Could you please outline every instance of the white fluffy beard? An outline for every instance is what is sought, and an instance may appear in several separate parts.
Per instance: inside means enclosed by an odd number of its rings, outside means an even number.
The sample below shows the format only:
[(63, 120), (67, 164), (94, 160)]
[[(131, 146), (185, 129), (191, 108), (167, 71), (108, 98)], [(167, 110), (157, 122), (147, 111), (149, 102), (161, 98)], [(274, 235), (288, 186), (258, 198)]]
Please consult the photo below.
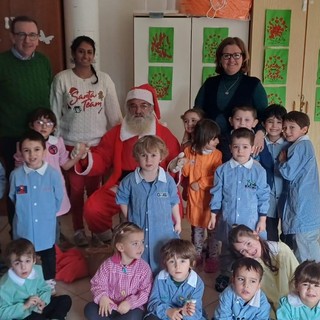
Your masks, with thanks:
[(154, 119), (154, 117), (152, 113), (144, 115), (146, 116), (144, 117), (135, 117), (129, 113), (125, 116), (124, 121), (126, 121), (127, 127), (127, 128), (130, 132), (132, 134), (140, 136), (147, 132), (150, 132), (151, 127)]

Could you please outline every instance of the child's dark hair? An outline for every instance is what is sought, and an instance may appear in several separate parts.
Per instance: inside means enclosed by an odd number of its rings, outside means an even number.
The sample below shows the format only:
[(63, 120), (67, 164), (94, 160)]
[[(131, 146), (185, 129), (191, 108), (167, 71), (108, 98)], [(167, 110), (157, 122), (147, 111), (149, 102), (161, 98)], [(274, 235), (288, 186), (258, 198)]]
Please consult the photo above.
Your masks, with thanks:
[(305, 127), (308, 127), (309, 129), (310, 124), (310, 120), (308, 115), (305, 113), (298, 111), (291, 111), (285, 115), (284, 116), (283, 120), (297, 123), (301, 129)]
[(234, 245), (235, 243), (239, 243), (239, 238), (242, 237), (246, 236), (253, 239), (257, 239), (260, 243), (261, 247), (261, 259), (268, 268), (273, 272), (277, 272), (280, 268), (278, 266), (273, 264), (272, 261), (273, 255), (266, 241), (261, 239), (259, 236), (254, 234), (253, 230), (248, 227), (245, 225), (241, 224), (241, 225), (234, 226), (234, 228), (230, 231), (229, 236), (229, 240), (230, 248), (234, 254), (238, 257), (242, 257), (242, 256), (239, 252), (235, 250)]
[(259, 274), (260, 278), (259, 280), (261, 281), (263, 274), (263, 268), (259, 262), (252, 258), (247, 257), (243, 257), (238, 259), (233, 263), (232, 267), (233, 275), (234, 278), (236, 276), (237, 272), (240, 268), (244, 268), (249, 271), (252, 270), (253, 270)]
[(255, 135), (253, 131), (247, 128), (242, 128), (244, 127), (240, 128), (239, 128), (232, 131), (231, 136), (231, 140), (230, 138), (231, 144), (232, 144), (235, 138), (236, 139), (245, 138), (249, 140), (250, 141), (250, 145), (252, 146), (254, 145), (254, 141)]
[(264, 110), (262, 115), (262, 119), (261, 119), (264, 124), (268, 118), (272, 118), (274, 117), (277, 119), (282, 121), (284, 116), (287, 114), (286, 108), (279, 104), (271, 104)]
[(237, 106), (232, 109), (231, 113), (231, 117), (233, 117), (236, 113), (238, 111), (247, 111), (251, 112), (254, 119), (257, 119), (257, 110), (252, 106), (242, 105), (244, 106)]
[(10, 29), (11, 33), (15, 34), (15, 27), (16, 23), (21, 22), (31, 22), (35, 24), (38, 30), (38, 25), (36, 21), (32, 18), (27, 16), (18, 16), (16, 17), (11, 21), (10, 25)]
[(19, 259), (22, 255), (28, 255), (32, 256), (34, 261), (36, 260), (35, 247), (34, 249), (33, 243), (28, 240), (23, 238), (19, 238), (21, 239), (13, 240), (9, 243), (5, 249), (4, 253), (4, 257), (7, 265), (9, 268), (11, 265), (11, 257), (14, 253)]
[(119, 243), (121, 243), (129, 234), (134, 233), (143, 233), (143, 230), (137, 225), (131, 222), (123, 222), (115, 227), (113, 231), (113, 235), (111, 244), (114, 251), (115, 252), (117, 252), (116, 244)]
[(192, 149), (195, 153), (202, 154), (203, 150), (205, 147), (212, 139), (217, 138), (220, 134), (220, 128), (216, 122), (212, 120), (208, 119), (203, 119), (198, 122), (197, 123), (194, 129), (194, 134), (192, 144)]
[[(83, 42), (88, 43), (93, 48), (93, 52), (95, 55), (96, 50), (95, 43), (93, 39), (87, 36), (82, 35), (84, 36), (79, 36), (74, 39), (71, 45), (71, 51), (73, 55), (74, 55), (76, 51), (81, 44)], [(91, 84), (97, 84), (99, 80), (95, 69), (91, 63), (91, 70), (95, 76), (96, 77), (96, 81)]]
[(55, 128), (57, 124), (57, 119), (55, 113), (51, 110), (50, 109), (41, 107), (36, 109), (31, 113), (30, 112), (29, 120), (29, 124), (31, 125), (36, 121), (42, 118), (47, 119), (54, 123), (54, 127), (52, 128)]
[(197, 114), (200, 119), (200, 120), (204, 118), (205, 116), (205, 114), (203, 110), (199, 108), (194, 107), (194, 108), (189, 109), (185, 111), (183, 115), (180, 116), (180, 117), (183, 121), (185, 117), (188, 113), (193, 113)]
[(30, 130), (24, 134), (21, 138), (19, 142), (19, 147), (21, 152), (22, 150), (22, 145), (25, 140), (36, 141), (40, 142), (44, 150), (45, 148), (46, 150), (46, 141), (42, 134), (34, 130)]
[(299, 284), (302, 283), (306, 282), (317, 285), (320, 285), (320, 263), (315, 261), (316, 260), (307, 260), (303, 262), (296, 268), (296, 269), (290, 283), (294, 291), (296, 291)]
[(138, 161), (140, 155), (146, 152), (151, 153), (155, 151), (159, 151), (160, 152), (161, 160), (162, 160), (167, 157), (168, 153), (168, 150), (164, 141), (159, 137), (155, 135), (148, 135), (141, 137), (135, 144), (133, 148), (133, 157)]
[(164, 267), (166, 267), (166, 262), (170, 259), (174, 257), (176, 257), (184, 259), (189, 259), (190, 261), (190, 265), (192, 268), (195, 264), (197, 256), (196, 250), (194, 246), (190, 241), (182, 239), (171, 239), (163, 246), (162, 247), (160, 251), (161, 256), (161, 260)]

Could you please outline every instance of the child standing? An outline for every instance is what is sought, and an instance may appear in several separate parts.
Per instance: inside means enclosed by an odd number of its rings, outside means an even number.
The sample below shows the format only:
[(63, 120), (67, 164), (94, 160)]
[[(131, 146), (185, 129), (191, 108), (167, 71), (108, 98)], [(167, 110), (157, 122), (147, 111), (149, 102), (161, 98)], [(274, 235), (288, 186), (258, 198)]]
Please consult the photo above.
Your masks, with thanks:
[[(220, 151), (216, 149), (219, 142), (218, 137), (220, 133), (220, 129), (216, 123), (209, 119), (203, 119), (196, 124), (193, 139), (191, 146), (187, 147), (184, 151), (187, 161), (182, 170), (183, 176), (188, 178), (188, 194), (186, 211), (188, 219), (191, 225), (191, 231), (192, 242), (195, 246), (197, 253), (197, 265), (202, 264), (202, 251), (204, 246), (205, 232), (208, 226), (210, 219), (210, 189), (213, 185), (213, 176), (217, 167), (222, 164), (222, 155)], [(208, 230), (208, 256), (205, 262), (204, 269), (205, 272), (216, 272), (218, 268), (219, 243), (215, 238), (212, 230)]]
[(17, 319), (40, 320), (53, 319), (64, 320), (71, 307), (72, 301), (70, 297), (66, 295), (51, 297), (51, 289), (44, 280), (41, 266), (35, 264), (36, 258), (34, 246), (29, 240), (21, 238), (21, 239), (11, 241), (8, 245), (5, 251), (5, 257), (7, 261), (9, 269), (7, 273), (0, 279), (0, 320), (7, 320)]
[[(135, 171), (127, 175), (120, 183), (116, 196), (116, 201), (120, 206), (124, 216), (144, 230), (145, 234), (145, 249), (142, 257), (150, 266), (153, 272), (156, 273), (160, 270), (160, 258), (158, 253), (162, 245), (171, 239), (179, 237), (181, 230), (181, 219), (179, 211), (179, 200), (177, 188), (174, 179), (159, 166), (160, 162), (167, 156), (167, 148), (163, 140), (156, 136), (150, 135), (146, 135), (138, 140), (134, 146), (133, 151), (133, 155), (139, 164)], [(174, 222), (172, 220), (173, 216)]]
[(291, 249), (285, 244), (281, 242), (266, 241), (261, 239), (256, 232), (244, 225), (239, 225), (232, 229), (229, 238), (229, 242), (234, 252), (239, 255), (255, 259), (263, 266), (264, 274), (261, 284), (261, 288), (265, 293), (271, 305), (272, 317), (274, 320), (280, 297), (289, 294), (289, 284), (290, 280), (293, 275), (295, 270), (298, 265), (298, 262)]
[[(210, 203), (211, 211), (211, 219), (208, 225), (209, 230), (216, 228), (217, 239), (222, 241), (222, 245), (220, 258), (221, 270), (223, 274), (228, 274), (230, 264), (232, 260), (228, 246), (228, 235), (233, 225), (242, 223), (247, 225), (259, 233), (266, 238), (266, 216), (269, 206), (269, 196), (270, 190), (266, 178), (266, 172), (259, 163), (251, 158), (254, 142), (254, 133), (250, 130), (246, 128), (240, 128), (233, 131), (231, 135), (231, 145), (232, 159), (222, 165), (216, 170), (214, 178), (214, 187), (211, 189), (212, 199)], [(216, 289), (221, 291), (225, 288), (220, 286), (220, 278), (216, 278)], [(220, 216), (216, 225), (218, 215)]]
[(228, 135), (221, 136), (220, 141), (218, 148), (222, 153), (222, 159), (223, 163), (229, 161), (232, 157), (230, 148), (231, 140), (231, 135), (233, 131), (239, 128), (246, 128), (250, 130), (254, 133), (254, 129), (258, 123), (257, 114), (257, 110), (251, 106), (239, 106), (232, 109), (232, 113), (228, 120), (230, 124), (233, 129)]
[(319, 179), (316, 156), (311, 142), (307, 134), (310, 124), (310, 120), (307, 114), (296, 111), (292, 111), (284, 116), (283, 132), (287, 141), (291, 143), (287, 151), (282, 151), (279, 156), (279, 169), (280, 173), (284, 179), (288, 180), (288, 187), (287, 196), (283, 212), (282, 222), (283, 234), (294, 234), (293, 241), (295, 254), (299, 262), (313, 259), (320, 263), (320, 196)]
[(281, 105), (273, 104), (266, 108), (263, 113), (262, 123), (266, 131), (264, 149), (259, 154), (259, 163), (265, 168), (267, 175), (267, 181), (270, 187), (271, 193), (270, 191), (269, 209), (267, 215), (266, 225), (267, 235), (267, 239), (271, 241), (279, 241), (279, 235), (278, 231), (279, 219), (282, 214), (285, 197), (283, 193), (283, 178), (279, 172), (278, 165), (279, 164), (278, 157), (281, 151), (288, 147), (288, 142), (283, 137), (282, 131), (283, 121), (283, 116), (287, 113), (285, 108)]
[(125, 222), (115, 228), (113, 234), (112, 244), (114, 251), (114, 255), (103, 262), (99, 269), (91, 280), (91, 291), (93, 295), (94, 302), (87, 303), (84, 312), (87, 320), (109, 319), (126, 320), (142, 320), (144, 315), (144, 306), (147, 302), (151, 290), (152, 282), (152, 273), (149, 266), (141, 257), (144, 250), (144, 235), (143, 230), (133, 223)]
[(186, 111), (184, 113), (181, 117), (181, 118), (183, 122), (185, 131), (184, 132), (183, 138), (181, 144), (181, 149), (183, 152), (185, 148), (191, 145), (193, 137), (194, 129), (197, 123), (198, 122), (204, 118), (204, 113), (202, 109), (194, 108), (193, 109), (189, 109)]
[(173, 319), (184, 319), (197, 320), (204, 319), (202, 312), (202, 299), (204, 291), (204, 283), (194, 270), (192, 270), (195, 264), (197, 255), (194, 246), (190, 241), (179, 239), (172, 239), (161, 248), (161, 254), (162, 264), (166, 267), (157, 276), (154, 282), (147, 308), (148, 314), (145, 319), (148, 320)]
[(19, 143), (21, 153), (25, 163), (10, 174), (10, 187), (9, 196), (11, 200), (15, 205), (15, 213), (13, 221), (13, 239), (24, 238), (29, 240), (34, 244), (36, 252), (41, 257), (44, 275), (44, 279), (51, 285), (54, 293), (56, 266), (55, 245), (56, 233), (56, 214), (60, 209), (61, 204), (63, 197), (63, 188), (60, 174), (56, 170), (43, 160), (45, 156), (46, 144), (44, 137), (39, 133), (32, 130), (23, 136)]
[(277, 311), (277, 319), (280, 320), (312, 319), (320, 319), (320, 263), (316, 263), (315, 261), (309, 261), (307, 260), (298, 266), (294, 274), (294, 276), (291, 282), (293, 287), (293, 292), (287, 296), (281, 298), (279, 308)]
[(259, 262), (251, 258), (244, 257), (237, 260), (232, 267), (233, 272), (232, 283), (220, 294), (218, 306), (214, 313), (213, 320), (227, 319), (268, 320), (270, 313), (270, 305), (264, 293), (260, 288), (263, 275), (263, 268)]

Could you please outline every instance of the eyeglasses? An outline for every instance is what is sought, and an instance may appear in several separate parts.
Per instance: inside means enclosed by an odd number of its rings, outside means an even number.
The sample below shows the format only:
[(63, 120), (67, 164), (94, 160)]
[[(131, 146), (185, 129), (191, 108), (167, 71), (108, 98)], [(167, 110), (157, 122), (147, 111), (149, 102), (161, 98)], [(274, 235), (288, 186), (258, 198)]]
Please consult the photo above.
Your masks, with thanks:
[(242, 57), (242, 53), (238, 52), (234, 53), (224, 53), (222, 54), (222, 58), (225, 60), (230, 60), (231, 58), (231, 57), (236, 60), (240, 59)]
[(38, 120), (34, 121), (34, 124), (39, 126), (43, 126), (45, 125), (47, 127), (53, 127), (55, 124), (54, 123), (49, 121), (50, 122), (46, 122), (41, 120)]
[(143, 110), (144, 111), (150, 108), (151, 106), (150, 104), (146, 103), (142, 103), (140, 104), (129, 104), (128, 106), (129, 110), (135, 111), (139, 109), (139, 108)]
[(32, 33), (19, 32), (14, 33), (14, 35), (20, 40), (25, 40), (27, 36), (31, 41), (34, 41), (38, 39), (39, 35), (39, 34), (31, 32)]

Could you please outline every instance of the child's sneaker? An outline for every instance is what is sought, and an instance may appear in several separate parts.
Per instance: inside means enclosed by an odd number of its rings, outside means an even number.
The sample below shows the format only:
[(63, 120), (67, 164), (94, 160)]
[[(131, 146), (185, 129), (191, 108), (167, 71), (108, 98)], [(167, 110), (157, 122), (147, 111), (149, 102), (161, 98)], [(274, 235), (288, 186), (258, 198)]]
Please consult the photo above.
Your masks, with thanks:
[(56, 281), (53, 279), (49, 279), (51, 280), (46, 280), (46, 282), (49, 286), (51, 289), (51, 295), (55, 295), (56, 294), (56, 290), (55, 285), (56, 287)]
[(219, 269), (219, 262), (218, 258), (207, 258), (205, 261), (204, 268), (204, 272), (209, 273), (216, 273)]
[(215, 287), (216, 291), (221, 293), (229, 284), (230, 278), (228, 276), (220, 274), (216, 279), (215, 282)]

